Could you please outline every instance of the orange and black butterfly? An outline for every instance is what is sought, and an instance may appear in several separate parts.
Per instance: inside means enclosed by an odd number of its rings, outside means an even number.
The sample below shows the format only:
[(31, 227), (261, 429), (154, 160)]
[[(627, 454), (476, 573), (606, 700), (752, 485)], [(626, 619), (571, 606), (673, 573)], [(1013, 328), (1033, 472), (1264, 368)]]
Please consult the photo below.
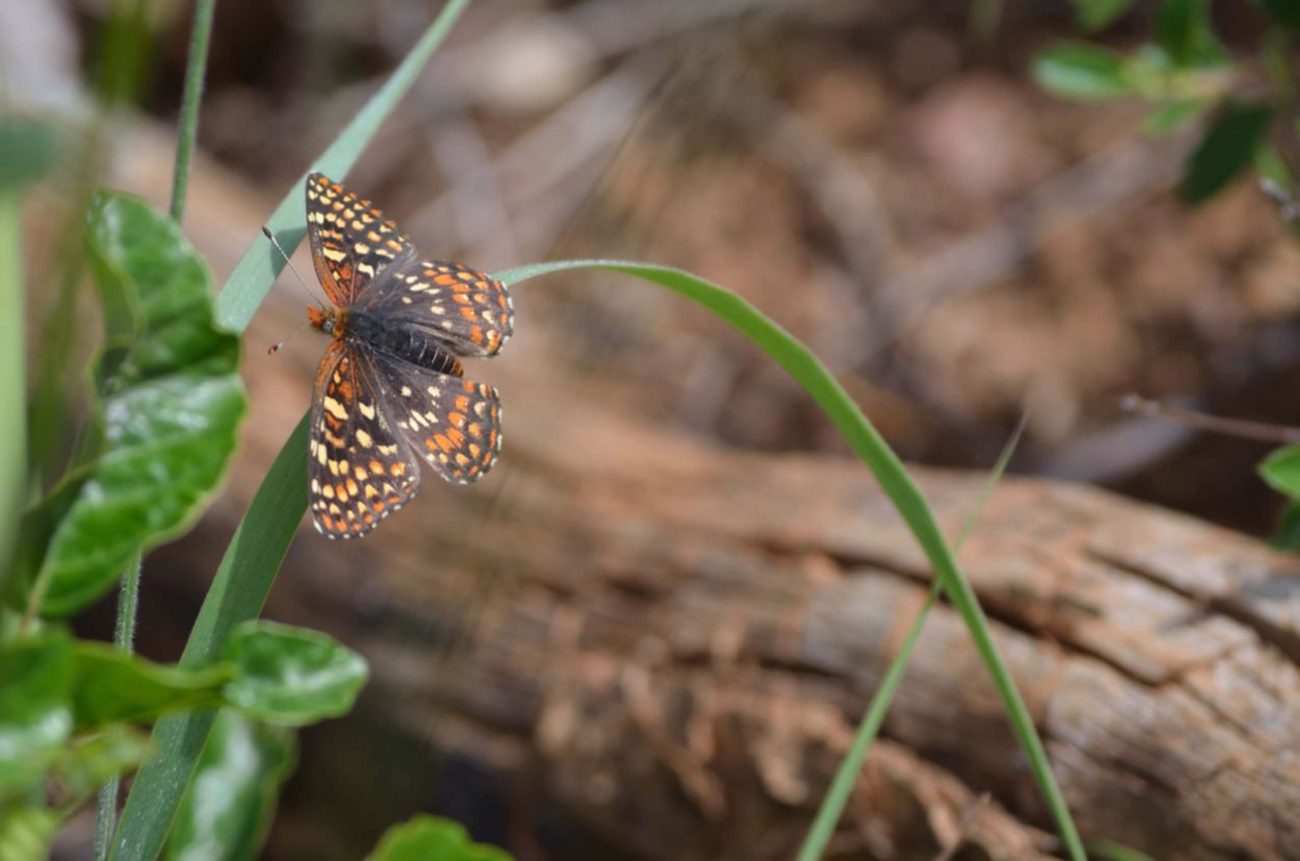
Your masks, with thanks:
[(332, 337), (317, 372), (310, 429), (309, 502), (315, 528), (330, 538), (362, 536), (413, 496), (420, 484), (420, 458), (444, 479), (463, 484), (478, 480), (492, 468), (502, 445), (501, 409), (496, 388), (464, 379), (459, 357), (495, 356), (512, 334), (513, 307), (505, 285), (483, 273), (455, 263), (422, 260), (408, 238), (373, 205), (319, 173), (310, 174), (306, 183), (307, 224), (315, 270), (331, 307), (308, 307), (311, 324)]

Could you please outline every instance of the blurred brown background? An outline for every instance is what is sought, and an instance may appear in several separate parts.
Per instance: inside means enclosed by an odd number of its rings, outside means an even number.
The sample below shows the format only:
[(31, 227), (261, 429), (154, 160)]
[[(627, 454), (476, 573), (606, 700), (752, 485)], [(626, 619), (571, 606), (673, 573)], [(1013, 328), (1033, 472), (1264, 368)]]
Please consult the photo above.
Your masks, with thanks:
[[(1253, 474), (1263, 448), (1120, 415), (1116, 400), (1129, 390), (1243, 418), (1300, 424), (1294, 391), (1300, 370), (1300, 253), (1267, 200), (1246, 182), (1193, 213), (1171, 191), (1189, 136), (1145, 137), (1137, 106), (1066, 104), (1034, 88), (1026, 68), (1037, 48), (1074, 33), (1066, 2), (1011, 2), (988, 40), (971, 36), (969, 4), (844, 0), (584, 0), (572, 3), (478, 0), (347, 180), (396, 219), (426, 254), (493, 269), (558, 257), (628, 257), (683, 267), (735, 290), (799, 336), (824, 360), (905, 459), (935, 466), (987, 470), (1023, 412), (1029, 420), (1012, 472), (1091, 483), (1258, 535), (1268, 534), (1281, 503)], [(673, 854), (623, 835), (552, 785), (555, 774), (517, 742), (545, 729), (513, 725), (523, 710), (488, 667), (520, 656), (465, 657), (536, 623), (584, 638), (607, 602), (633, 601), (698, 563), (711, 534), (734, 527), (764, 567), (787, 552), (745, 524), (751, 511), (775, 505), (771, 523), (811, 521), (818, 497), (860, 483), (843, 442), (801, 391), (741, 337), (678, 297), (626, 278), (574, 274), (517, 287), (517, 335), (499, 359), (468, 371), (503, 390), (505, 454), (489, 480), (466, 490), (428, 482), (411, 507), (363, 542), (329, 546), (305, 529), (290, 555), (268, 613), (334, 631), (370, 656), (378, 676), (357, 715), (310, 731), (269, 848), (270, 857), (357, 858), (385, 826), (416, 810), (441, 810), (526, 857), (638, 857)], [(186, 230), (222, 280), (276, 202), (403, 55), (438, 6), (423, 0), (222, 0), (218, 8)], [(191, 537), (154, 555), (145, 569), (144, 651), (174, 657), (217, 557), (268, 463), (309, 402), (311, 373), (324, 341), (300, 328), (305, 297), (286, 272), (249, 328), (245, 364), (253, 404), (243, 458), (222, 501)], [(76, 113), (104, 3), (4, 0), (6, 71), (28, 98)], [(161, 4), (143, 108), (112, 130), (112, 183), (165, 202), (188, 29), (187, 4)], [(696, 539), (685, 514), (677, 532), (659, 530), (692, 500), (715, 499), (730, 512)], [(815, 583), (847, 564), (828, 548), (788, 561), (802, 582)], [(692, 856), (779, 857), (796, 826), (765, 850), (733, 842), (691, 850)], [(733, 473), (795, 463), (790, 484), (738, 486)], [(574, 618), (556, 620), (555, 607), (615, 580), (614, 592)], [(1028, 823), (1046, 828), (1041, 812), (1005, 786), (994, 795)], [(1150, 30), (1146, 11), (1106, 36), (1126, 45)], [(707, 811), (708, 779), (686, 777), (677, 791)], [(1247, 9), (1224, 21), (1229, 37), (1249, 42), (1253, 24)], [(867, 836), (843, 857), (889, 857)], [(800, 490), (798, 499), (763, 499), (775, 486)], [(774, 609), (797, 599), (778, 593), (758, 601)], [(298, 333), (274, 359), (263, 348)], [(547, 607), (543, 622), (518, 608)], [(606, 487), (624, 468), (635, 480)]]

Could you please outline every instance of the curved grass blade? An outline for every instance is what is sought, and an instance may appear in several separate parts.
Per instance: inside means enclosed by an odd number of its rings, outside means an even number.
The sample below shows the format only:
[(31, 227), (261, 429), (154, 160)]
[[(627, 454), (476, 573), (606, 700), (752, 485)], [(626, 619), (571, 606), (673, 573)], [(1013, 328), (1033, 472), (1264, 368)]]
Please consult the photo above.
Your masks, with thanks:
[[(853, 743), (841, 762), (798, 856), (798, 861), (816, 861), (822, 857), (847, 804), (870, 747), (883, 725), (884, 719), (922, 632), (925, 623), (940, 595), (940, 585), (937, 580), (932, 586), (901, 647), (891, 662), (875, 693), (858, 729)], [(992, 469), (975, 508), (970, 514), (954, 544), (955, 551), (959, 552), (981, 515), (993, 490), (1005, 471), (1021, 437), (1025, 424), (1023, 417)]]
[[(305, 234), (306, 216), (302, 184), (309, 172), (315, 170), (340, 179), (346, 175), (379, 126), (414, 82), (418, 74), (471, 0), (449, 0), (432, 24), (387, 81), (294, 185), (266, 222), (266, 226), (276, 237), (286, 252), (291, 254)], [(284, 261), (267, 238), (259, 234), (237, 265), (216, 300), (217, 319), (226, 328), (242, 332), (284, 266)]]
[(670, 267), (612, 260), (574, 260), (528, 265), (494, 275), (508, 285), (553, 273), (582, 269), (600, 269), (634, 276), (660, 285), (691, 299), (730, 323), (774, 359), (811, 395), (873, 474), (917, 540), (933, 568), (939, 582), (967, 626), (979, 654), (988, 669), (1070, 857), (1076, 861), (1086, 858), (1076, 829), (1052, 772), (1044, 747), (1025, 704), (995, 646), (986, 617), (968, 581), (964, 577), (921, 492), (895, 454), (842, 387), (807, 347), (739, 296), (711, 282)]
[[(277, 458), (235, 534), (200, 611), (179, 665), (188, 667), (214, 658), (235, 625), (257, 617), (306, 506), (306, 419), (305, 415)], [(156, 726), (153, 740), (160, 754), (138, 773), (122, 815), (122, 826), (114, 842), (112, 858), (151, 861), (160, 853), (182, 796), (214, 721), (213, 712), (196, 712), (163, 720)], [(344, 176), (471, 1), (449, 0), (423, 35), (386, 82), (310, 167), (335, 176)], [(266, 239), (258, 235), (216, 298), (216, 318), (223, 327), (242, 333), (284, 264)], [(299, 183), (295, 184), (266, 223), (290, 253), (305, 234), (305, 209)]]

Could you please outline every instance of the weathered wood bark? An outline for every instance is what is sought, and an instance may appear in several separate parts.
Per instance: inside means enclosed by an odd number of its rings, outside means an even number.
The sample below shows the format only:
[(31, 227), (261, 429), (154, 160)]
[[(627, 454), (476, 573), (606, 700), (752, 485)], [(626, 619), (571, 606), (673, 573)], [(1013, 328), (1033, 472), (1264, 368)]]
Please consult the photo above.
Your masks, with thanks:
[[(639, 427), (598, 405), (602, 397), (553, 372), (544, 338), (523, 326), (505, 358), (471, 372), (502, 387), (507, 425), (504, 458), (490, 479), (468, 490), (429, 482), (418, 500), (364, 542), (333, 543), (305, 533), (290, 555), (269, 609), (270, 615), (328, 628), (371, 657), (374, 732), (401, 731), (503, 773), (523, 773), (546, 798), (558, 799), (624, 852), (644, 858), (787, 858), (798, 843), (866, 704), (927, 593), (928, 568), (909, 534), (861, 465), (847, 458), (740, 455), (698, 445), (667, 429)], [(1115, 840), (1163, 859), (1300, 859), (1300, 564), (1244, 537), (1083, 487), (1010, 479), (1001, 483), (961, 556), (1046, 743), (1067, 798), (1085, 836)], [(942, 605), (934, 613), (835, 844), (845, 857), (933, 858), (965, 841), (956, 858), (1043, 858), (1055, 851), (1050, 824), (994, 691), (958, 617)], [(191, 539), (185, 557), (209, 541), (218, 553), (276, 449), (307, 403), (315, 345), (270, 360), (251, 348), (246, 359), (254, 409), (246, 455), (227, 500)], [(922, 485), (952, 535), (977, 503), (985, 477), (919, 470)], [(253, 345), (275, 342), (297, 327), (301, 303), (289, 290), (272, 296), (248, 336)], [(257, 226), (245, 216), (228, 214), (195, 230), (225, 267)], [(344, 787), (360, 799), (374, 787)]]
[[(789, 858), (887, 664), (925, 598), (929, 573), (919, 549), (864, 469), (847, 458), (738, 455), (695, 445), (665, 431), (632, 426), (587, 403), (558, 410), (546, 392), (512, 386), (504, 370), (509, 427), (501, 473), (468, 492), (432, 484), (377, 540), (338, 545), (304, 535), (283, 576), (293, 584), (272, 607), (279, 615), (338, 618), (341, 635), (370, 655), (383, 700), (402, 729), (496, 767), (539, 770), (545, 786), (619, 847), (653, 858)], [(1067, 799), (1085, 835), (1113, 840), (1163, 858), (1300, 858), (1300, 564), (1244, 537), (1084, 487), (1009, 478), (998, 487), (961, 558), (994, 624), (997, 642), (1047, 743)], [(1038, 858), (1053, 851), (1050, 825), (995, 693), (957, 614), (942, 605), (933, 614), (836, 844), (854, 857), (928, 858), (963, 841), (996, 858)], [(985, 477), (922, 470), (920, 480), (951, 535), (977, 503)]]

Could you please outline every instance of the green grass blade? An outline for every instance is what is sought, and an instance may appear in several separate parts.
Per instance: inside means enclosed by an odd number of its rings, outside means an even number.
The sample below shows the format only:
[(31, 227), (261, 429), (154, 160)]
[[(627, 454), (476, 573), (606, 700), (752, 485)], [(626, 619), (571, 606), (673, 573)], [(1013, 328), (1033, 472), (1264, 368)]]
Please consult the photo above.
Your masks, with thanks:
[(960, 614), (990, 674), (1070, 857), (1076, 861), (1087, 859), (1077, 832), (1050, 767), (1046, 752), (1024, 702), (996, 648), (985, 615), (968, 581), (963, 575), (924, 498), (895, 453), (863, 415), (841, 385), (804, 345), (737, 295), (717, 285), (670, 267), (609, 260), (577, 260), (538, 264), (514, 269), (495, 276), (510, 284), (547, 274), (580, 269), (601, 269), (638, 277), (662, 285), (700, 304), (733, 325), (783, 367), (811, 395), (871, 471), (912, 532), (935, 570), (938, 581)]
[[(232, 627), (258, 615), (306, 506), (306, 420), (305, 416), (281, 451), (234, 536), (203, 605), (180, 662), (182, 666), (193, 666), (214, 658)], [(155, 728), (153, 740), (159, 754), (141, 769), (129, 794), (111, 858), (123, 861), (151, 861), (158, 856), (214, 721), (213, 712), (197, 712), (165, 719)], [(465, 9), (470, 0), (450, 0), (396, 70), (311, 167), (337, 177), (344, 176)], [(273, 254), (269, 241), (258, 235), (215, 300), (217, 321), (225, 328), (242, 332), (284, 264)], [(266, 223), (290, 252), (305, 233), (305, 209), (300, 181), (291, 189)]]
[(4, 375), (0, 382), (0, 436), (0, 587), (3, 587), (25, 500), (26, 468), (26, 414), (22, 397), (26, 390), (25, 365), (23, 264), (21, 234), (20, 199), (16, 192), (0, 192), (0, 306), (8, 310), (0, 318), (0, 373)]
[[(183, 668), (202, 666), (216, 657), (233, 627), (258, 615), (306, 506), (306, 456), (307, 420), (304, 416), (273, 464), (229, 546), (203, 604), (179, 664)], [(182, 796), (216, 716), (212, 711), (186, 713), (160, 720), (152, 738), (159, 754), (140, 770), (129, 795), (112, 855), (114, 859), (154, 859), (160, 852)]]
[[(932, 586), (900, 649), (890, 664), (861, 722), (852, 745), (841, 762), (798, 856), (798, 861), (818, 861), (823, 855), (847, 804), (870, 747), (878, 734), (928, 617), (940, 594), (940, 585), (937, 580)], [(955, 550), (959, 552), (981, 515), (993, 490), (1004, 473), (1017, 446), (1024, 427), (1023, 418), (992, 469), (974, 509), (963, 524), (962, 530), (954, 544)]]
[[(343, 179), (381, 124), (414, 82), (421, 69), (442, 41), (455, 21), (469, 4), (470, 0), (449, 0), (434, 22), (387, 81), (312, 165), (311, 170), (318, 170), (335, 179)], [(284, 262), (265, 237), (259, 234), (237, 265), (216, 300), (217, 319), (225, 328), (242, 332), (283, 267)], [(266, 225), (289, 254), (305, 235), (306, 216), (303, 186), (304, 173), (269, 217)]]

